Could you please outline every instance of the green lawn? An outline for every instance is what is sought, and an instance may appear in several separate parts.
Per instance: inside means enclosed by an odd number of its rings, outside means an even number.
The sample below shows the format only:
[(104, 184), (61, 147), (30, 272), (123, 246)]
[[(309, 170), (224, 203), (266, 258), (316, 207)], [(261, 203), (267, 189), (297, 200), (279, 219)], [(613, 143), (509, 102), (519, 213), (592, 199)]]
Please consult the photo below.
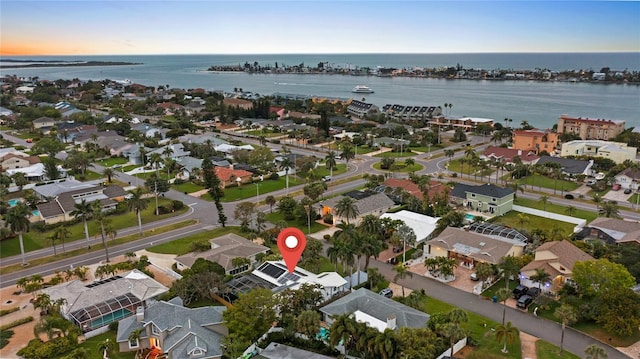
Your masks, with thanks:
[[(533, 208), (541, 210), (545, 210), (549, 212), (567, 215), (566, 210), (567, 206), (557, 204), (549, 203), (546, 204), (546, 207), (541, 203), (537, 200), (529, 199), (519, 197), (515, 199), (514, 204), (526, 207)], [(593, 220), (598, 217), (597, 212), (580, 209), (576, 209), (576, 211), (573, 217), (586, 219), (589, 222)], [(549, 200), (553, 200), (552, 198)]]
[[(286, 221), (289, 227), (295, 227), (299, 229), (304, 233), (308, 235), (309, 230), (305, 220), (301, 220), (293, 219), (295, 220)], [(266, 216), (267, 220), (275, 224), (280, 221), (284, 221), (284, 215), (276, 211), (272, 213), (268, 213)], [(313, 220), (310, 227), (312, 231), (309, 233), (314, 233), (324, 229), (329, 228), (328, 227), (318, 223)]]
[[(316, 175), (320, 177), (322, 177), (330, 175), (330, 170), (326, 168), (325, 163), (321, 163), (315, 170)], [(334, 169), (333, 170), (333, 176), (339, 175), (345, 173), (347, 170), (347, 166), (346, 164), (338, 163)]]
[[(412, 165), (407, 166), (403, 160), (403, 162), (397, 161), (394, 163), (395, 167), (393, 170), (389, 170), (389, 171), (406, 173), (419, 171), (423, 169), (424, 167), (420, 164), (416, 163)], [(378, 162), (373, 165), (373, 169), (374, 168), (378, 170), (382, 170), (381, 166), (381, 162)]]
[(610, 344), (615, 347), (626, 347), (640, 341), (640, 331), (636, 329), (633, 334), (633, 335), (625, 337), (610, 333), (606, 331), (593, 322), (580, 322), (572, 325), (572, 327), (598, 339), (599, 340), (606, 343), (610, 339)]
[(357, 150), (357, 154), (361, 155), (369, 153), (374, 151), (375, 149), (376, 148), (372, 148), (366, 145), (362, 145), (364, 146), (358, 146)]
[[(495, 294), (496, 294), (499, 289), (505, 288), (505, 282), (504, 278), (502, 278), (499, 280), (489, 288), (485, 290), (485, 291), (481, 293), (482, 296), (489, 299), (492, 299)], [(512, 291), (518, 284), (518, 282), (510, 279), (509, 284), (509, 290)]]
[(190, 182), (184, 182), (186, 183), (178, 184), (173, 184), (171, 187), (176, 190), (182, 192), (191, 193), (199, 191), (205, 189), (203, 186), (195, 184), (196, 183)]
[(120, 157), (117, 157), (113, 158), (107, 158), (96, 162), (105, 167), (111, 167), (115, 165), (122, 165), (128, 162), (128, 159)]
[[(32, 230), (23, 234), (25, 252), (29, 252), (51, 246), (49, 238), (54, 231), (41, 232), (37, 230)], [(176, 216), (187, 211), (186, 206), (183, 210), (172, 213), (155, 216), (155, 200), (151, 198), (147, 209), (142, 212), (142, 224), (164, 219)], [(134, 212), (127, 212), (123, 214), (108, 216), (114, 228), (117, 230), (137, 225), (137, 218)], [(2, 241), (0, 248), (0, 258), (16, 255), (20, 254), (19, 239), (16, 237)], [(70, 238), (66, 243), (79, 240), (85, 240), (83, 223), (81, 222), (67, 227), (71, 233)], [(96, 221), (88, 221), (88, 226), (90, 238), (94, 244), (96, 237), (100, 232), (99, 225)], [(160, 198), (158, 202), (159, 205), (170, 203), (171, 200), (164, 198)], [(61, 245), (56, 246), (61, 250)]]
[(424, 146), (410, 147), (410, 148), (412, 151), (421, 152), (426, 154), (430, 152), (429, 151), (433, 152), (442, 148), (444, 147), (441, 145), (433, 145), (429, 148), (428, 146)]
[(550, 230), (555, 227), (559, 228), (564, 232), (567, 237), (573, 233), (574, 224), (566, 222), (557, 221), (552, 219), (526, 214), (524, 215), (528, 218), (528, 222), (521, 225), (518, 221), (520, 212), (511, 211), (502, 216), (492, 218), (492, 223), (498, 224), (519, 230), (524, 229), (530, 232), (533, 230), (542, 228), (543, 229)]
[(544, 176), (538, 175), (532, 175), (520, 179), (519, 182), (528, 187), (541, 187), (551, 189), (556, 189), (557, 193), (562, 193), (563, 188), (565, 192), (569, 192), (574, 190), (579, 187), (579, 184), (571, 181), (563, 180), (559, 180), (557, 181), (552, 178)]
[(141, 165), (127, 165), (129, 166), (124, 166), (121, 170), (124, 172), (128, 172), (133, 170), (134, 169), (141, 167)]
[(394, 152), (388, 151), (389, 152), (385, 152), (374, 155), (374, 157), (384, 158), (389, 157), (394, 157), (392, 158), (399, 157), (410, 157), (415, 156), (418, 154), (411, 152), (401, 152), (403, 153), (398, 152)]
[[(260, 200), (264, 200), (264, 199), (268, 193), (286, 188), (286, 180), (284, 175), (276, 180), (271, 180), (267, 179), (258, 183), (259, 185), (259, 189), (256, 188), (256, 184), (244, 184), (240, 187), (229, 187), (224, 190), (224, 195), (221, 202), (232, 202), (251, 198), (254, 202), (259, 190)], [(289, 175), (289, 187), (291, 187), (304, 183), (303, 181), (296, 178), (295, 176)], [(201, 198), (210, 199), (208, 194)]]
[(91, 170), (86, 170), (84, 176), (77, 174), (76, 176), (79, 180), (86, 181), (90, 181), (105, 178), (102, 174)]
[(109, 354), (109, 358), (114, 359), (133, 359), (135, 356), (135, 351), (124, 353), (118, 353), (118, 346), (116, 340), (116, 331), (110, 331), (88, 339), (86, 341), (78, 345), (78, 347), (88, 349), (88, 359), (103, 359), (103, 353), (98, 349), (101, 343), (108, 339), (115, 344), (114, 347)]
[[(466, 311), (470, 322), (462, 324), (463, 328), (469, 331), (470, 335), (477, 344), (477, 348), (473, 351), (478, 353), (473, 357), (482, 358), (488, 358), (494, 356), (497, 358), (521, 358), (520, 342), (519, 337), (512, 343), (507, 346), (509, 354), (502, 354), (503, 343), (497, 343), (493, 330), (500, 324), (489, 319), (474, 313)], [(425, 307), (428, 314), (447, 312), (456, 307), (449, 304), (429, 297)], [(517, 327), (517, 323), (513, 324)]]
[(626, 201), (634, 205), (636, 205), (640, 204), (640, 194), (636, 193), (629, 197), (630, 198)]
[(543, 340), (537, 340), (536, 343), (536, 353), (538, 359), (580, 359), (580, 357), (564, 350), (562, 355), (559, 354), (560, 348), (554, 345)]
[(154, 253), (183, 255), (190, 252), (192, 242), (211, 239), (230, 233), (234, 233), (242, 236), (242, 233), (239, 227), (228, 227), (220, 228), (180, 238), (175, 240), (150, 247), (147, 250)]
[(275, 137), (279, 137), (285, 135), (287, 135), (286, 134), (279, 132), (275, 132), (268, 130), (267, 131), (263, 130), (249, 130), (251, 131), (244, 132), (244, 134), (256, 136), (263, 136), (267, 138)]
[[(459, 159), (455, 159), (448, 162), (448, 171), (455, 173), (463, 173), (469, 175), (474, 175), (475, 172), (480, 177), (480, 166), (469, 166), (469, 163), (460, 164)], [(484, 170), (482, 176), (486, 176), (492, 173), (491, 169)]]

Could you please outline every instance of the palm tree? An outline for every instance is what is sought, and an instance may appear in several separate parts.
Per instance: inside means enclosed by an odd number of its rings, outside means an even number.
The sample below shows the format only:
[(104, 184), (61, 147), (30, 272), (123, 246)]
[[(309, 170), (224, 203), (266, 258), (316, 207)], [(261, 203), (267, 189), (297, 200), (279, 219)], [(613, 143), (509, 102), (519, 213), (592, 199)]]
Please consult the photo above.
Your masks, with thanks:
[(107, 167), (103, 169), (102, 175), (107, 177), (108, 184), (112, 182), (112, 177), (116, 177), (117, 175), (116, 171), (114, 169)]
[(23, 203), (19, 203), (13, 207), (8, 210), (4, 217), (5, 227), (8, 227), (13, 234), (18, 233), (21, 253), (21, 260), (23, 267), (29, 264), (26, 262), (25, 255), (23, 237), (23, 232), (28, 232), (30, 228), (30, 224), (29, 217), (31, 213), (30, 209)]
[(141, 212), (147, 208), (148, 204), (148, 200), (145, 198), (143, 198), (143, 192), (141, 188), (137, 188), (131, 192), (132, 196), (127, 202), (129, 211), (135, 211), (138, 219), (139, 230), (139, 234), (142, 235)]
[(541, 284), (547, 282), (551, 278), (550, 275), (543, 269), (539, 268), (535, 270), (535, 274), (531, 275), (530, 280), (536, 283), (538, 283), (539, 288), (541, 291)]
[(546, 206), (549, 200), (549, 197), (545, 195), (541, 195), (543, 196), (540, 196), (539, 201), (543, 206), (543, 210), (546, 211)]
[[(407, 277), (411, 278), (414, 274), (408, 270), (404, 263), (399, 263), (398, 265), (394, 266), (394, 272), (395, 270), (396, 274), (394, 277), (394, 281), (398, 282), (403, 280)], [(405, 296), (404, 285), (400, 283), (402, 290), (402, 294), (403, 298)]]
[(587, 355), (585, 359), (607, 359), (608, 355), (606, 351), (603, 347), (601, 347), (596, 344), (592, 344), (585, 349), (585, 354)]
[(522, 193), (524, 193), (524, 188), (517, 180), (514, 180), (507, 182), (506, 186), (511, 189), (514, 190), (514, 199), (518, 198), (517, 197), (517, 192), (519, 191)]
[(89, 233), (87, 224), (87, 220), (91, 217), (93, 213), (93, 209), (91, 203), (86, 202), (86, 199), (82, 199), (80, 203), (76, 203), (74, 207), (75, 209), (69, 214), (77, 219), (81, 218), (83, 222), (86, 241), (89, 249), (91, 248), (89, 240)]
[(290, 159), (289, 157), (284, 157), (280, 164), (280, 168), (284, 169), (285, 170), (286, 188), (286, 195), (288, 195), (289, 185), (289, 179), (288, 175), (291, 168), (295, 168), (294, 164)]
[(336, 159), (336, 155), (334, 151), (329, 151), (326, 157), (325, 158), (325, 163), (327, 168), (330, 169), (330, 176), (332, 179), (333, 175), (333, 169), (337, 166)]
[(129, 342), (135, 341), (138, 345), (137, 344), (138, 350), (135, 352), (138, 352), (142, 350), (142, 348), (140, 344), (141, 335), (142, 335), (144, 329), (142, 328), (136, 328), (138, 329), (134, 329), (129, 335), (128, 338)]
[(500, 288), (496, 293), (496, 297), (497, 297), (499, 301), (503, 303), (502, 326), (503, 325), (505, 324), (506, 308), (506, 300), (510, 298), (512, 293), (510, 289), (508, 288)]
[(445, 156), (449, 158), (449, 162), (451, 162), (452, 159), (455, 154), (455, 151), (452, 149), (445, 149), (444, 152)]
[(576, 214), (577, 210), (577, 208), (573, 206), (568, 206), (565, 210), (564, 212), (569, 216), (574, 216)]
[(150, 162), (154, 167), (156, 171), (156, 175), (159, 179), (159, 166), (163, 161), (162, 155), (159, 153), (156, 152), (152, 153), (149, 159)]
[(336, 316), (330, 328), (330, 345), (333, 347), (337, 346), (342, 340), (345, 351), (345, 355), (348, 352), (350, 347), (351, 347), (353, 335), (355, 332), (357, 322), (347, 314), (346, 314)]
[(148, 152), (146, 150), (143, 146), (139, 146), (139, 150), (140, 158), (142, 166), (145, 166), (146, 164), (147, 157), (146, 156)]
[(92, 216), (95, 220), (99, 222), (100, 226), (100, 230), (102, 242), (105, 252), (105, 262), (109, 263), (109, 256), (108, 247), (106, 242), (105, 227), (105, 223), (107, 220), (106, 215), (103, 211), (103, 207), (99, 201), (92, 202), (93, 212)]
[(355, 158), (356, 154), (352, 145), (351, 142), (343, 142), (342, 147), (342, 151), (340, 154), (341, 158), (345, 160), (348, 166), (348, 164), (349, 160), (351, 160)]
[(524, 229), (524, 225), (529, 223), (530, 221), (529, 217), (523, 213), (518, 213), (517, 217), (517, 221), (520, 226), (521, 231), (522, 230)]
[(598, 212), (599, 216), (600, 216), (608, 218), (615, 218), (619, 219), (623, 217), (621, 217), (619, 212), (619, 208), (617, 204), (617, 201), (609, 200), (611, 201), (606, 201), (599, 204), (598, 208)]
[(507, 343), (513, 342), (519, 334), (519, 330), (515, 327), (513, 327), (510, 321), (505, 325), (498, 325), (495, 332), (496, 336), (496, 339), (500, 342), (504, 341), (504, 346), (502, 350), (503, 353), (508, 353), (507, 347)]
[(274, 196), (272, 195), (270, 195), (265, 198), (265, 203), (270, 206), (270, 213), (274, 212), (273, 211), (273, 207), (277, 202)]
[(567, 304), (563, 304), (555, 310), (554, 315), (557, 318), (561, 320), (562, 328), (561, 340), (560, 345), (560, 356), (563, 352), (563, 346), (565, 330), (566, 326), (571, 324), (577, 321), (577, 314), (573, 307)]
[(400, 344), (398, 340), (397, 336), (394, 330), (387, 328), (381, 334), (372, 328), (364, 327), (370, 330), (373, 334), (373, 338), (364, 338), (371, 348), (374, 355), (378, 358), (387, 359), (396, 357), (396, 355), (400, 349)]
[(454, 348), (455, 343), (464, 337), (466, 334), (464, 330), (454, 323), (444, 323), (446, 324), (441, 324), (437, 326), (437, 332), (441, 335), (449, 340), (450, 350), (450, 356), (454, 357), (453, 356)]
[(359, 211), (357, 206), (355, 200), (350, 197), (345, 197), (340, 200), (336, 205), (336, 213), (337, 215), (346, 219), (347, 224), (349, 223), (350, 219), (354, 219), (358, 217)]
[(109, 357), (108, 353), (111, 351), (114, 346), (113, 342), (108, 338), (107, 339), (99, 344), (98, 349), (103, 355), (103, 357)]

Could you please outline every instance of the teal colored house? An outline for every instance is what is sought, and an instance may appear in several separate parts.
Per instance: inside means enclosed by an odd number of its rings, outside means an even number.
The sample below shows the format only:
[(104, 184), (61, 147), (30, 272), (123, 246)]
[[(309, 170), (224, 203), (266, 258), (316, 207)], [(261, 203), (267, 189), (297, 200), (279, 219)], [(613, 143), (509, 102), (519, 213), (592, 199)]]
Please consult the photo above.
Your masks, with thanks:
[(512, 210), (514, 195), (513, 189), (499, 187), (493, 184), (476, 185), (477, 186), (458, 183), (453, 189), (450, 194), (451, 199), (460, 205), (471, 211), (475, 211), (485, 213), (489, 216), (497, 216), (502, 215)]

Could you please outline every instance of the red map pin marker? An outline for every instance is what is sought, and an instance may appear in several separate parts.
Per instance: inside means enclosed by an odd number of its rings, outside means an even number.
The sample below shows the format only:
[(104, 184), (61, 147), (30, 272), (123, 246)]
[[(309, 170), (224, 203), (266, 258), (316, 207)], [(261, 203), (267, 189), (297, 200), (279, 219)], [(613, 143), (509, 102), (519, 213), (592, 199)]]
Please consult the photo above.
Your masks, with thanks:
[(306, 237), (300, 229), (289, 227), (282, 230), (279, 234), (277, 240), (277, 245), (281, 253), (290, 273), (293, 273), (305, 248), (306, 244)]

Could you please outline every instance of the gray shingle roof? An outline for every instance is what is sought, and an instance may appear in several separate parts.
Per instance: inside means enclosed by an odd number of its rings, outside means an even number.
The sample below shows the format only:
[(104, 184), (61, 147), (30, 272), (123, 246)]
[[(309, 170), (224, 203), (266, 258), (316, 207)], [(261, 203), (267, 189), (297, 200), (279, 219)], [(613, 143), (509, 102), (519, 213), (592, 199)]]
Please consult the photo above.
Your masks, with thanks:
[(397, 328), (405, 327), (416, 328), (424, 328), (430, 316), (426, 313), (417, 310), (373, 292), (365, 288), (361, 288), (321, 308), (320, 311), (328, 315), (332, 316), (344, 314), (350, 314), (359, 311), (367, 314), (381, 321), (386, 322), (389, 317), (395, 316)]
[(582, 160), (578, 160), (567, 158), (556, 157), (546, 156), (541, 156), (537, 163), (537, 164), (542, 165), (546, 163), (556, 163), (560, 164), (563, 172), (570, 174), (583, 174), (586, 170), (591, 164), (590, 161)]
[(257, 255), (259, 253), (266, 253), (270, 248), (252, 242), (247, 239), (233, 233), (232, 233), (210, 240), (213, 248), (204, 252), (192, 252), (182, 256), (177, 257), (175, 260), (189, 267), (200, 257), (219, 264), (228, 271), (234, 268), (232, 261), (235, 258), (240, 257), (245, 258)]
[[(358, 211), (361, 216), (374, 211), (379, 210), (385, 210), (394, 207), (394, 203), (386, 194), (382, 193), (377, 193), (355, 201), (356, 206), (358, 209)], [(331, 208), (335, 208), (338, 203), (344, 196), (337, 196), (339, 197), (334, 197), (320, 203), (323, 205)]]
[(271, 342), (261, 353), (253, 358), (258, 359), (299, 359), (303, 358), (306, 359), (332, 359), (333, 357), (326, 356), (321, 354), (314, 353), (309, 351), (274, 342)]
[(498, 187), (493, 184), (485, 184), (476, 186), (459, 183), (457, 183), (451, 192), (451, 196), (459, 198), (467, 198), (467, 192), (472, 193), (483, 195), (496, 198), (502, 198), (513, 194), (514, 193), (513, 189), (507, 188)]

